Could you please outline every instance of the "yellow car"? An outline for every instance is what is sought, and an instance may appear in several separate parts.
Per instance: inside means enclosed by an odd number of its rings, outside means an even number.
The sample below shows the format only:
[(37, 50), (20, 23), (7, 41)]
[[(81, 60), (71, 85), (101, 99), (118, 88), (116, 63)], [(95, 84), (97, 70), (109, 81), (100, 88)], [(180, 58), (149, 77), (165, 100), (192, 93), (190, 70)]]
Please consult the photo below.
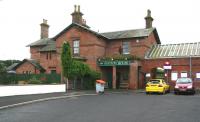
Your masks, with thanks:
[(152, 79), (148, 81), (146, 85), (146, 89), (145, 87), (146, 91), (146, 94), (153, 93), (158, 93), (165, 94), (166, 92), (170, 92), (170, 88), (168, 84), (162, 79)]

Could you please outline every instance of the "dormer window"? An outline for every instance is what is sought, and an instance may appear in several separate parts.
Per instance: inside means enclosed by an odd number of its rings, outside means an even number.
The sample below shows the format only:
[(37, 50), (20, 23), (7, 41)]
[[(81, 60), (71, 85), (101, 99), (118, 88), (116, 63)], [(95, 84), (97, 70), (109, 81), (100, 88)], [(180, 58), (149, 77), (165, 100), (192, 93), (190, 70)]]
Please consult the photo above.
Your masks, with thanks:
[(80, 47), (79, 41), (80, 42), (79, 40), (74, 40), (73, 43), (73, 54), (75, 55), (79, 55), (80, 50), (79, 46)]
[(122, 53), (125, 54), (130, 54), (129, 49), (129, 43), (131, 42), (127, 41), (123, 41), (122, 44)]

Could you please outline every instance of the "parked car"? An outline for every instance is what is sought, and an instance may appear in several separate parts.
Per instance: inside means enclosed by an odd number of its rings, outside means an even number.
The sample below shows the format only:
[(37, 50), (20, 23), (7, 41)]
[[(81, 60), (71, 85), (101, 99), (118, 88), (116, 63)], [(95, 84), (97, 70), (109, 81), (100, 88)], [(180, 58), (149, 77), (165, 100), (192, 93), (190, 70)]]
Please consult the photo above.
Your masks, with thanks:
[(170, 92), (170, 86), (162, 79), (152, 79), (148, 81), (146, 85), (146, 89), (145, 87), (146, 91), (146, 94), (153, 93), (160, 93), (165, 94), (166, 92)]
[(191, 78), (178, 78), (176, 82), (174, 90), (174, 94), (184, 93), (188, 93), (195, 94), (195, 89), (194, 84)]

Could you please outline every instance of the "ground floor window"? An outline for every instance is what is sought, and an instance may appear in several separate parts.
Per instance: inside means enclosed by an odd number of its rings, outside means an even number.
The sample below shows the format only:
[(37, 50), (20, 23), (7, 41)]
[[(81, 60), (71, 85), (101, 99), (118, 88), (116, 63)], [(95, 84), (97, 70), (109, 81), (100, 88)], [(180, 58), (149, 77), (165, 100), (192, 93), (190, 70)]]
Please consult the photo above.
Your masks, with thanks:
[(51, 70), (51, 74), (56, 74), (56, 70)]
[(176, 72), (172, 72), (171, 75), (171, 79), (172, 81), (176, 81), (178, 77), (178, 73)]

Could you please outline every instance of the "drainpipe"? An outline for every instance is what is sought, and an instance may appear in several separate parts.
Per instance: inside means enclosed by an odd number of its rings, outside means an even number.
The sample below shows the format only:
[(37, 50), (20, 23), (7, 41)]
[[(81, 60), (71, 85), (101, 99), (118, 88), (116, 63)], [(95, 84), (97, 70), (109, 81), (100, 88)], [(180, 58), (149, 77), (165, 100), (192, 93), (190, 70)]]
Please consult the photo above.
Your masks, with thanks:
[(188, 58), (190, 58), (189, 62), (190, 68), (190, 78), (192, 78), (192, 63), (191, 54), (190, 57)]

